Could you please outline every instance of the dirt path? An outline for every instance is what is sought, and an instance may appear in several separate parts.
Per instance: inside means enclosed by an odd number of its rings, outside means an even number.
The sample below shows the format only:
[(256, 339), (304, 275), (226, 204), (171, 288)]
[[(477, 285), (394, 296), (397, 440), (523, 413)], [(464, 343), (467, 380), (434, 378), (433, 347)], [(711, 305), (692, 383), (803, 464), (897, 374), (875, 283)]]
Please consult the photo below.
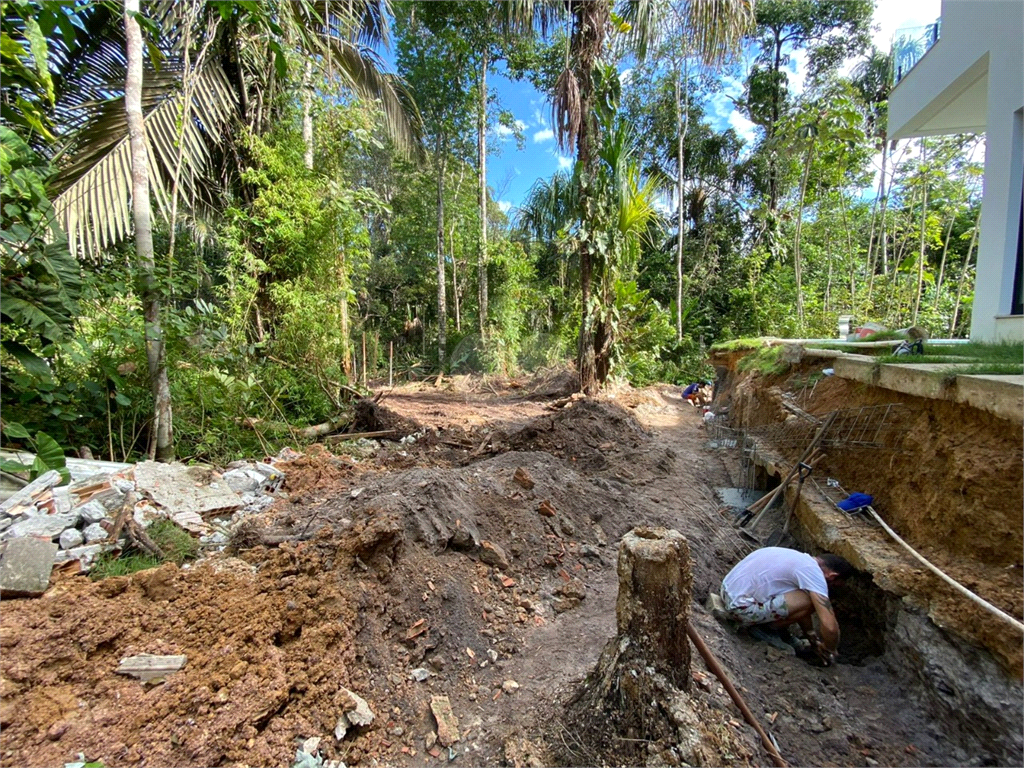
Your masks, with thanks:
[[(953, 765), (969, 761), (947, 744), (880, 659), (821, 670), (722, 628), (698, 603), (748, 548), (719, 513), (714, 487), (731, 485), (727, 455), (708, 449), (697, 413), (670, 391), (624, 392), (608, 402), (581, 401), (552, 412), (517, 390), (486, 394), (421, 388), (395, 390), (383, 406), (423, 427), (414, 443), (385, 443), (373, 458), (355, 461), (320, 452), (296, 461), (288, 473), (289, 501), (279, 503), (225, 555), (185, 569), (165, 568), (96, 583), (65, 575), (39, 600), (6, 601), (0, 617), (2, 766), (63, 764), (81, 753), (110, 765), (280, 765), (290, 762), (304, 739), (321, 736), (320, 756), (352, 765), (550, 765), (572, 758), (576, 735), (559, 725), (565, 699), (591, 668), (615, 630), (616, 548), (619, 538), (636, 525), (675, 527), (689, 538), (694, 578), (694, 623), (794, 765)], [(720, 686), (694, 653), (692, 691), (722, 736), (718, 765), (768, 765), (767, 757)], [(187, 653), (188, 664), (162, 684), (147, 687), (112, 673), (119, 657), (139, 653)], [(335, 741), (333, 728), (345, 708), (344, 687), (364, 696), (377, 716), (372, 726)], [(442, 750), (429, 706), (432, 696), (447, 696), (459, 721), (459, 741)], [(301, 540), (272, 547), (257, 545), (265, 531), (299, 534)]]

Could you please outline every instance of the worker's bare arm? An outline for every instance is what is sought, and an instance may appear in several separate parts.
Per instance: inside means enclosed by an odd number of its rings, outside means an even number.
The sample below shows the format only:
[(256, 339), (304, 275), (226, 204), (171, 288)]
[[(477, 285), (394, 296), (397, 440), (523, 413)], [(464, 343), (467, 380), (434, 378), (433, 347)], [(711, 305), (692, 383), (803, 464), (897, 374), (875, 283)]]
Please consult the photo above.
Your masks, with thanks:
[(837, 650), (840, 636), (839, 627), (831, 603), (827, 597), (811, 592), (810, 597), (816, 614), (818, 618), (824, 645), (829, 652), (833, 653)]

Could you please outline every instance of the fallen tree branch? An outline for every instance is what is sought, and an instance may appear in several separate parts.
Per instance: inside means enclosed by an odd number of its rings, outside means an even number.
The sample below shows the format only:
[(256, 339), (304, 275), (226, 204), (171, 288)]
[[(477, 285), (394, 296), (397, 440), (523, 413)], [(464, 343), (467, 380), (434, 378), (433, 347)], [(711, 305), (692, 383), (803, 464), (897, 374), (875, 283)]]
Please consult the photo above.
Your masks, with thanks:
[(348, 414), (338, 416), (320, 424), (299, 428), (280, 422), (267, 421), (260, 419), (248, 417), (236, 419), (243, 426), (255, 430), (258, 426), (269, 432), (286, 432), (293, 433), (296, 437), (304, 439), (314, 439), (331, 433), (349, 424), (352, 419)]
[(335, 443), (360, 439), (368, 439), (384, 437), (391, 437), (398, 434), (397, 430), (392, 429), (354, 433), (344, 433), (329, 435), (324, 438), (324, 442), (331, 443)]

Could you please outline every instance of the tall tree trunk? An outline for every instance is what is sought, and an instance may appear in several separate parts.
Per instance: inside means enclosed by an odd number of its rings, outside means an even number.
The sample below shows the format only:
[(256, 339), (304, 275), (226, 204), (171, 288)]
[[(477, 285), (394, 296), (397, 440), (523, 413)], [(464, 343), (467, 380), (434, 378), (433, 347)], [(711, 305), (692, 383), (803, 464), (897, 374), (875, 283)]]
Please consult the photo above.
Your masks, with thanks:
[(888, 152), (888, 141), (883, 139), (882, 162), (880, 181), (880, 193), (881, 241), (880, 245), (881, 249), (882, 269), (883, 275), (888, 274), (887, 232), (886, 225), (887, 198), (888, 198), (886, 183), (886, 164)]
[[(928, 186), (927, 175), (922, 177), (923, 193), (921, 216), (920, 243), (919, 250), (918, 263), (917, 286), (911, 324), (916, 325), (919, 312), (923, 287), (923, 280), (925, 257), (928, 194), (929, 190)], [(922, 167), (922, 173), (926, 175), (926, 140), (922, 137), (921, 141)]]
[(340, 295), (338, 301), (340, 331), (342, 348), (341, 353), (341, 366), (347, 379), (351, 382), (353, 371), (351, 356), (350, 326), (348, 302), (348, 277), (344, 250), (338, 246), (336, 258), (336, 281)]
[(952, 211), (943, 246), (938, 274), (935, 285), (934, 296), (933, 309), (937, 309), (939, 301), (944, 274), (948, 250), (951, 237), (951, 233), (956, 217), (956, 211)]
[(848, 256), (850, 267), (850, 288), (849, 309), (851, 313), (855, 313), (856, 308), (855, 303), (855, 273), (856, 257), (851, 228), (848, 213), (848, 207), (841, 182), (838, 186), (840, 206), (847, 243)]
[[(583, 168), (580, 196), (581, 210), (591, 210), (592, 188), (596, 174), (597, 148), (600, 142), (599, 129), (593, 116), (594, 96), (593, 74), (596, 63), (602, 51), (605, 33), (610, 10), (608, 0), (577, 0), (571, 6), (576, 17), (572, 45), (578, 53), (578, 62), (575, 68), (580, 97), (579, 110), (581, 119), (577, 140), (577, 157)], [(579, 250), (582, 305), (577, 360), (581, 392), (588, 395), (596, 395), (600, 386), (596, 356), (594, 314), (590, 305), (593, 274), (593, 262), (589, 243), (581, 243)]]
[(482, 56), (480, 82), (480, 100), (478, 110), (478, 143), (479, 205), (480, 227), (478, 261), (478, 291), (479, 329), (482, 337), (486, 337), (488, 312), (488, 286), (487, 263), (488, 236), (486, 156), (487, 104), (487, 82), (488, 56), (486, 48)]
[[(683, 81), (676, 84), (676, 94), (677, 130), (678, 136), (677, 159), (678, 234), (677, 241), (677, 341), (682, 341), (683, 335), (683, 272), (685, 229), (685, 217), (684, 213), (685, 199), (685, 140), (688, 129), (688, 85), (687, 78), (688, 72), (687, 61), (684, 57)], [(680, 104), (680, 92), (684, 88), (683, 105)]]
[(807, 151), (802, 178), (798, 206), (794, 250), (794, 268), (797, 294), (796, 299), (798, 326), (802, 328), (804, 320), (804, 312), (802, 290), (801, 237), (804, 202), (815, 143), (813, 137)]
[(436, 153), (438, 166), (437, 181), (437, 195), (436, 206), (437, 210), (436, 233), (437, 267), (438, 325), (438, 357), (439, 367), (443, 369), (446, 356), (446, 327), (447, 319), (444, 241), (444, 188), (445, 162), (441, 152), (442, 144), (439, 137), (437, 144)]
[(977, 240), (980, 218), (976, 221), (969, 247), (960, 276), (955, 304), (949, 328), (949, 333), (951, 337), (955, 331), (959, 309), (967, 274), (969, 270), (970, 263)]
[(312, 101), (312, 65), (308, 58), (304, 65), (302, 81), (302, 135), (304, 147), (304, 166), (309, 170), (313, 169), (314, 150), (313, 135), (313, 123), (311, 111)]
[[(452, 267), (453, 297), (456, 331), (461, 333), (461, 319), (460, 296), (457, 271), (457, 261), (454, 240), (454, 233), (457, 223), (453, 220), (450, 224), (449, 229), (449, 251), (452, 256)], [(456, 193), (456, 200), (458, 196)]]
[(136, 239), (136, 253), (139, 265), (148, 370), (154, 401), (154, 428), (151, 440), (150, 455), (158, 461), (170, 462), (174, 459), (171, 398), (166, 368), (164, 338), (161, 325), (159, 294), (155, 279), (154, 249), (152, 236), (147, 149), (141, 97), (143, 80), (143, 41), (140, 27), (136, 17), (139, 12), (139, 0), (124, 0), (125, 19), (127, 70), (125, 89), (125, 102), (131, 155), (132, 195), (132, 210)]

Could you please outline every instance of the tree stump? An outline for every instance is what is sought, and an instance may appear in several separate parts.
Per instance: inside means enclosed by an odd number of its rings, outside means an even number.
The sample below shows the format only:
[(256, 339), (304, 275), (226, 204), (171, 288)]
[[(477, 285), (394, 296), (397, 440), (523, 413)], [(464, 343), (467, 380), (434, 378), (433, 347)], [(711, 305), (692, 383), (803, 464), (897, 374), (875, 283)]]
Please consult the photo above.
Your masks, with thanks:
[(629, 637), (633, 649), (647, 659), (649, 665), (680, 689), (688, 691), (690, 679), (690, 648), (686, 630), (689, 622), (692, 582), (691, 566), (687, 539), (677, 531), (663, 528), (636, 528), (625, 535), (620, 544), (618, 562), (619, 589), (616, 608), (618, 637)]
[[(690, 654), (687, 632), (690, 610), (692, 578), (687, 539), (677, 531), (660, 528), (636, 528), (625, 535), (620, 543), (618, 561), (617, 635), (607, 643), (596, 666), (568, 702), (561, 739), (566, 751), (557, 756), (560, 762), (573, 765), (644, 764), (650, 756), (648, 748), (681, 751), (680, 728), (687, 716), (679, 711), (690, 685)], [(706, 762), (695, 758), (695, 751), (687, 748), (683, 760), (692, 765)]]

